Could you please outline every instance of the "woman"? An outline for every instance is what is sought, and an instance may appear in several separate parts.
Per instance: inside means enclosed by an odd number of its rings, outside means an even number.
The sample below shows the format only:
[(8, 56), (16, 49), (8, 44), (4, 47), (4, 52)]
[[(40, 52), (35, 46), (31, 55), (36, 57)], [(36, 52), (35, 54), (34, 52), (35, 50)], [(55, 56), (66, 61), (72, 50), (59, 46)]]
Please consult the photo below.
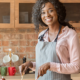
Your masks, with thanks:
[(79, 43), (76, 31), (75, 30), (70, 24), (64, 21), (66, 16), (66, 12), (65, 8), (62, 3), (57, 0), (37, 0), (37, 1), (34, 6), (33, 9), (33, 15), (32, 13), (33, 18), (33, 22), (37, 30), (39, 30), (39, 25), (44, 26), (49, 28), (43, 31), (39, 34), (38, 42), (36, 46), (36, 62), (30, 62), (32, 61), (27, 62), (24, 64), (23, 64), (19, 67), (21, 71), (21, 73), (26, 72), (24, 71), (28, 69), (29, 68), (35, 68), (36, 70), (36, 71), (35, 75), (38, 80), (71, 80), (70, 74), (77, 73), (79, 73), (80, 69), (80, 56)]

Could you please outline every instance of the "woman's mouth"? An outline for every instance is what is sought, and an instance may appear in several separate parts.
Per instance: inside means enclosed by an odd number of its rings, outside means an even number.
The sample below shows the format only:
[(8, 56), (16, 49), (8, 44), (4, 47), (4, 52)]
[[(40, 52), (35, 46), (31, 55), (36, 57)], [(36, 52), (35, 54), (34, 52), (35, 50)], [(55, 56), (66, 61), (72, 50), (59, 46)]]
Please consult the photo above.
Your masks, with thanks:
[(46, 21), (49, 22), (53, 19), (51, 18), (47, 18)]

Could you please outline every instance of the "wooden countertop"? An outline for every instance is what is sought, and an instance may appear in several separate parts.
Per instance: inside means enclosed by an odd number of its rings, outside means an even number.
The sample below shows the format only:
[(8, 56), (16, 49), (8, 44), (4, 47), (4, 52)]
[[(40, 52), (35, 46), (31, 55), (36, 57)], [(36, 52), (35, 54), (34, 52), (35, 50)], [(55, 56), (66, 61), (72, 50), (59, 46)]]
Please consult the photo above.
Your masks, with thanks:
[(78, 74), (71, 74), (71, 78), (74, 80), (80, 80), (80, 73)]
[[(21, 78), (20, 74), (16, 74), (15, 76), (5, 76), (3, 77), (7, 80), (21, 80)], [(25, 74), (23, 78), (23, 80), (35, 80), (35, 74)], [(72, 80), (80, 80), (80, 73), (78, 74), (71, 74), (71, 76)], [(2, 76), (0, 74), (0, 80)]]
[[(7, 80), (21, 80), (21, 78), (20, 74), (16, 74), (15, 76), (5, 76), (3, 77)], [(27, 74), (23, 76), (23, 80), (35, 80), (35, 74)], [(2, 76), (0, 74), (0, 80)]]

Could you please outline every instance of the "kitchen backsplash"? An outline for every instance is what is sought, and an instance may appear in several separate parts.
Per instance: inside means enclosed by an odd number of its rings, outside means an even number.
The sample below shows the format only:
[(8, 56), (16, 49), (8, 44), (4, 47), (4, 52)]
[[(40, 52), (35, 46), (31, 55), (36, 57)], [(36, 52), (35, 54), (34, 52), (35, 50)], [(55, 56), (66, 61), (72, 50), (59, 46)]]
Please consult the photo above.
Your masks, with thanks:
[(27, 59), (27, 61), (32, 60), (30, 61), (35, 61), (35, 47), (37, 43), (38, 39), (38, 33), (35, 32), (35, 29), (0, 29), (0, 65), (7, 66), (9, 66), (9, 64), (2, 64), (3, 62), (3, 58), (8, 52), (9, 54), (9, 50), (7, 49), (11, 48), (12, 49), (12, 53), (13, 51), (15, 55), (16, 53), (19, 57), (20, 58), (18, 62), (14, 63), (12, 63), (12, 66), (16, 66), (18, 68), (19, 65), (22, 64), (22, 58), (25, 56)]
[[(22, 58), (25, 56), (27, 59), (27, 61), (32, 60), (30, 61), (35, 61), (35, 47), (37, 43), (38, 39), (38, 34), (40, 33), (36, 33), (35, 30), (36, 29), (31, 29), (33, 28), (29, 29), (0, 29), (0, 65), (7, 66), (9, 66), (9, 64), (2, 64), (3, 62), (3, 60), (2, 60), (5, 55), (9, 52), (8, 49), (11, 48), (12, 49), (12, 53), (13, 51), (15, 55), (16, 53), (19, 57), (20, 58), (18, 62), (14, 63), (12, 63), (12, 66), (16, 66), (17, 70), (18, 73), (18, 67), (21, 63), (22, 65)], [(77, 34), (78, 32), (79, 41), (80, 43), (80, 28), (76, 28)], [(38, 32), (40, 32), (44, 29), (42, 29)]]

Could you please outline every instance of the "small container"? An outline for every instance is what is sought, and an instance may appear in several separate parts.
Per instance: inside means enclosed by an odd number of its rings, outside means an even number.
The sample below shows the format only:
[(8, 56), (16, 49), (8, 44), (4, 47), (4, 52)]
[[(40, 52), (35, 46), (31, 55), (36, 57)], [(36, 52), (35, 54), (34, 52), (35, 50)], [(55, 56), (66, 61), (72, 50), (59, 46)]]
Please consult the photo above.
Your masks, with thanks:
[(2, 78), (0, 80), (6, 80), (5, 77), (4, 79), (2, 75)]
[(26, 61), (26, 57), (24, 55), (23, 59), (23, 63), (27, 62)]
[[(26, 61), (26, 57), (24, 55), (23, 59), (23, 63), (27, 62)], [(27, 69), (25, 72), (25, 74), (29, 74), (29, 70), (31, 69)]]

